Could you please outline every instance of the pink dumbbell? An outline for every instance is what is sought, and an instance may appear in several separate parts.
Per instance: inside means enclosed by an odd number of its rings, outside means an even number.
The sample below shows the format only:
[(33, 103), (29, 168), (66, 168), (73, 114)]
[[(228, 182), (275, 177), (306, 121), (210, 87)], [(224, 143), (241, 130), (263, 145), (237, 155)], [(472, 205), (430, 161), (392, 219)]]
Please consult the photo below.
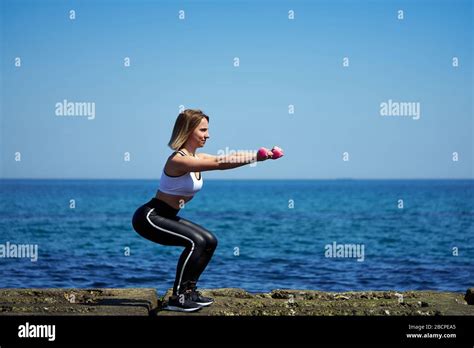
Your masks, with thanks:
[(276, 146), (274, 146), (271, 151), (272, 151), (273, 154), (272, 159), (277, 159), (285, 155), (282, 149)]
[(266, 148), (262, 147), (260, 148), (259, 149), (257, 153), (258, 157), (259, 158), (263, 158), (261, 159), (265, 158), (265, 159), (267, 158), (267, 154), (269, 150)]

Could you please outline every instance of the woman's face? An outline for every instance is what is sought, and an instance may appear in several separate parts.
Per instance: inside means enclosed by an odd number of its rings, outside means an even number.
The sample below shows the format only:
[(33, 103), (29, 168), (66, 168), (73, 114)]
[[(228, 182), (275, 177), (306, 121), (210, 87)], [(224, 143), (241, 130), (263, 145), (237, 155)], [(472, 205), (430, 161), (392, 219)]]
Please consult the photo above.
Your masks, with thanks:
[(190, 139), (196, 146), (197, 147), (202, 147), (204, 146), (206, 141), (209, 137), (208, 128), (208, 123), (207, 119), (203, 117), (199, 125), (195, 129), (192, 134), (191, 133)]

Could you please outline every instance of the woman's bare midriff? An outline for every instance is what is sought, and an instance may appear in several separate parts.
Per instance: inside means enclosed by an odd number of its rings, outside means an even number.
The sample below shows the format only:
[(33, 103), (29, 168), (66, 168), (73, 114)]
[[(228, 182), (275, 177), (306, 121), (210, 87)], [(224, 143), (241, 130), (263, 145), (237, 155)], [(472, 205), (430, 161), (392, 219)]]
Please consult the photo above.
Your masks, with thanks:
[(181, 209), (186, 202), (190, 201), (193, 197), (194, 196), (180, 196), (164, 193), (158, 190), (156, 195), (155, 196), (156, 198), (161, 200), (163, 201), (172, 207), (176, 209)]

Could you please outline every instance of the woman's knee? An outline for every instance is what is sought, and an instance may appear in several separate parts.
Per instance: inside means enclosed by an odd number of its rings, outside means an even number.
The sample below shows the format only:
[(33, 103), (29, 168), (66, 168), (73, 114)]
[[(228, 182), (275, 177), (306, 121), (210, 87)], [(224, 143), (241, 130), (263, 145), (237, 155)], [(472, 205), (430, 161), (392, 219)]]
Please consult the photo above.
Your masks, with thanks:
[(203, 234), (206, 241), (206, 249), (216, 250), (218, 243), (218, 241), (215, 235), (209, 231), (206, 230), (206, 233)]
[(196, 234), (196, 238), (199, 242), (199, 246), (201, 246), (205, 248), (203, 249), (210, 250), (215, 250), (217, 246), (218, 242), (218, 241), (214, 234), (209, 231), (205, 230), (198, 230)]
[(205, 240), (206, 244), (206, 249), (215, 249), (217, 246), (218, 242), (216, 237), (214, 234), (203, 227), (189, 220), (188, 220), (181, 218), (181, 222), (188, 226), (190, 226)]
[(205, 250), (207, 247), (207, 240), (201, 234), (197, 233), (193, 233), (191, 239), (195, 250)]

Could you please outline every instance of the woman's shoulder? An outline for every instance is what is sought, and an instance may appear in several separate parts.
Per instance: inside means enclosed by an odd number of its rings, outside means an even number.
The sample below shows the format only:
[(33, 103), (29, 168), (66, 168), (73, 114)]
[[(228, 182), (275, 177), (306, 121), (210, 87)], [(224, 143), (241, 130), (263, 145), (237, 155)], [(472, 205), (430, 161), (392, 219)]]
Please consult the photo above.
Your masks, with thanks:
[(184, 174), (181, 172), (176, 172), (176, 162), (174, 159), (178, 157), (184, 157), (184, 155), (179, 153), (178, 151), (174, 151), (168, 158), (165, 164), (163, 169), (165, 173), (169, 176), (180, 176), (186, 174), (185, 172)]
[(177, 150), (175, 151), (174, 151), (169, 155), (168, 160), (175, 158), (177, 155), (181, 157), (184, 157), (185, 156), (184, 152)]

